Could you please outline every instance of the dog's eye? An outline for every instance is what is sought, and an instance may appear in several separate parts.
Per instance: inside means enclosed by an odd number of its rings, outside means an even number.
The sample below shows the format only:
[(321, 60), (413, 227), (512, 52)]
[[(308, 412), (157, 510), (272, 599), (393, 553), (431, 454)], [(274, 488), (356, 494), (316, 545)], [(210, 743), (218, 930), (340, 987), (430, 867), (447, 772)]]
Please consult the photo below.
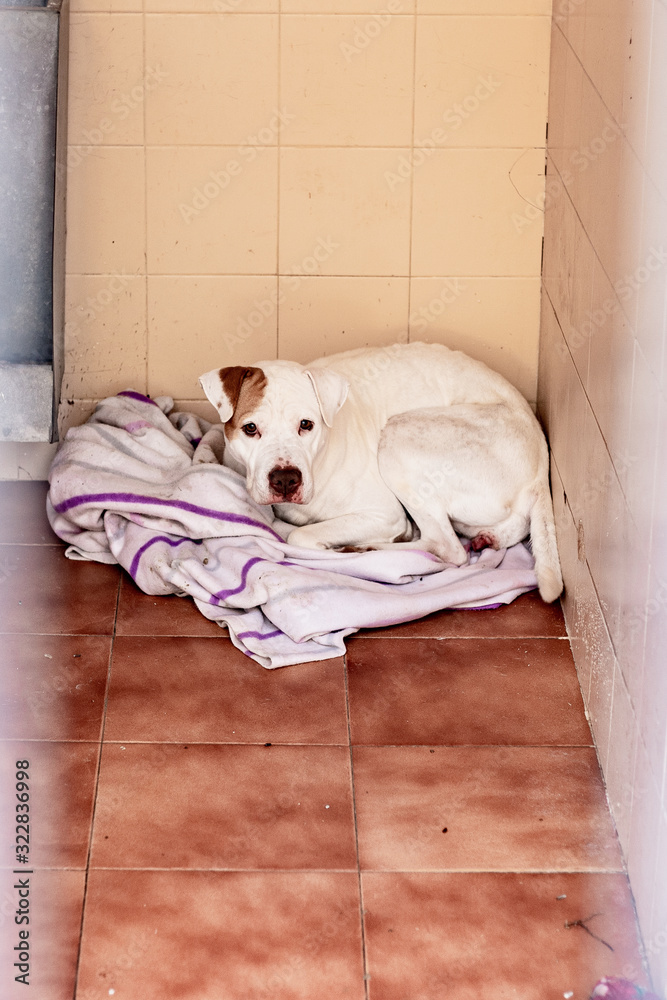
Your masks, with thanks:
[(243, 432), (248, 436), (254, 436), (258, 433), (256, 425), (252, 421), (242, 426)]
[(300, 423), (300, 430), (308, 432), (312, 430), (314, 426), (313, 421), (306, 419), (302, 419)]

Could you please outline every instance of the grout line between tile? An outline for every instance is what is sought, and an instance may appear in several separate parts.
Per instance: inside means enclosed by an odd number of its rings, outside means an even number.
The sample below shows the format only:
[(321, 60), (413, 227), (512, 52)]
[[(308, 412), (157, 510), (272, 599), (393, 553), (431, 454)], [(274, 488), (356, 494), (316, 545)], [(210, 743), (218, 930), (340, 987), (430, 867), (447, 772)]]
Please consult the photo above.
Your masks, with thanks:
[(119, 574), (116, 598), (116, 603), (109, 652), (108, 665), (101, 724), (98, 743), (99, 747), (98, 762), (94, 785), (93, 807), (91, 815), (88, 850), (86, 860), (81, 917), (74, 984), (74, 993), (76, 997), (80, 965), (89, 875), (91, 868), (90, 862), (91, 858), (94, 827), (96, 809), (104, 740), (104, 734), (111, 677), (113, 655), (121, 588), (122, 578)]
[(347, 665), (347, 653), (345, 653), (343, 666), (345, 690), (346, 716), (348, 733), (349, 753), (351, 784), (355, 847), (357, 862), (357, 880), (359, 896), (359, 912), (362, 952), (364, 989), (364, 997), (368, 1000), (368, 985), (369, 981), (368, 960), (365, 930), (363, 895), (359, 849), (355, 784), (354, 779), (354, 772), (353, 749), (352, 745)]

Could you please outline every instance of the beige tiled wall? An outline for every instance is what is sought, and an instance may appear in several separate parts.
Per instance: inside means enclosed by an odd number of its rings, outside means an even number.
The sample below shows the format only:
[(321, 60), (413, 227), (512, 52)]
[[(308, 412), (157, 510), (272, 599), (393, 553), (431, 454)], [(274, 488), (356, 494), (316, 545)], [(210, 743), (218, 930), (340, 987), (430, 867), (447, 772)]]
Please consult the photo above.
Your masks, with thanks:
[(202, 398), (196, 376), (216, 365), (283, 357), (302, 361), (351, 347), (410, 339), (440, 340), (467, 350), (505, 373), (533, 402), (536, 396), (542, 218), (538, 209), (525, 221), (525, 208), (541, 203), (551, 0), (72, 0), (69, 141), (66, 374), (60, 420), (64, 428), (85, 418), (96, 399), (129, 386), (153, 394), (169, 393), (183, 404)]
[(555, 0), (552, 40), (542, 322), (538, 407), (549, 432), (553, 458), (553, 489), (566, 589), (566, 612), (581, 680), (607, 782), (608, 794), (629, 868), (643, 934), (658, 991), (667, 992), (667, 505), (667, 429), (665, 309), (667, 302), (667, 7), (663, 0)]

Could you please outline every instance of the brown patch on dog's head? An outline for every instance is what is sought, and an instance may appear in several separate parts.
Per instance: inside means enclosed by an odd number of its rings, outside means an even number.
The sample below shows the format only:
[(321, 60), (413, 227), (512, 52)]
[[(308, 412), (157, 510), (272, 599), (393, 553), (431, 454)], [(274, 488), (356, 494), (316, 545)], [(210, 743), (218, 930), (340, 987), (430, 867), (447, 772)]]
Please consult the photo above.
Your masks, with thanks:
[(222, 422), (232, 431), (238, 426), (241, 414), (236, 412), (241, 410), (246, 414), (261, 402), (267, 382), (266, 377), (262, 369), (255, 367), (232, 366), (213, 370), (201, 376), (199, 381), (209, 400), (218, 411)]
[(257, 408), (262, 400), (267, 383), (267, 379), (262, 369), (254, 367), (233, 366), (220, 369), (219, 375), (223, 390), (232, 408), (232, 413), (226, 424), (226, 428), (231, 432), (236, 431), (243, 423), (246, 416)]

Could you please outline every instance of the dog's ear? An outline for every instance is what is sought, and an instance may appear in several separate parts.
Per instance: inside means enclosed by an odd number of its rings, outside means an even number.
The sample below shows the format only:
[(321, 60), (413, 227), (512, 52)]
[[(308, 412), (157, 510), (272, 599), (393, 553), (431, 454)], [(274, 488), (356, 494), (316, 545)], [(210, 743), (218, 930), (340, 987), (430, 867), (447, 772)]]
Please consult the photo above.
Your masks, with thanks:
[(326, 368), (305, 369), (304, 374), (311, 380), (319, 405), (324, 422), (329, 428), (332, 424), (333, 419), (344, 403), (347, 397), (349, 389), (349, 382), (338, 373)]
[(199, 381), (207, 397), (220, 414), (221, 422), (225, 423), (230, 420), (237, 406), (242, 387), (245, 383), (254, 385), (258, 388), (263, 387), (266, 382), (265, 374), (260, 368), (237, 366), (233, 366), (213, 370), (201, 376)]

